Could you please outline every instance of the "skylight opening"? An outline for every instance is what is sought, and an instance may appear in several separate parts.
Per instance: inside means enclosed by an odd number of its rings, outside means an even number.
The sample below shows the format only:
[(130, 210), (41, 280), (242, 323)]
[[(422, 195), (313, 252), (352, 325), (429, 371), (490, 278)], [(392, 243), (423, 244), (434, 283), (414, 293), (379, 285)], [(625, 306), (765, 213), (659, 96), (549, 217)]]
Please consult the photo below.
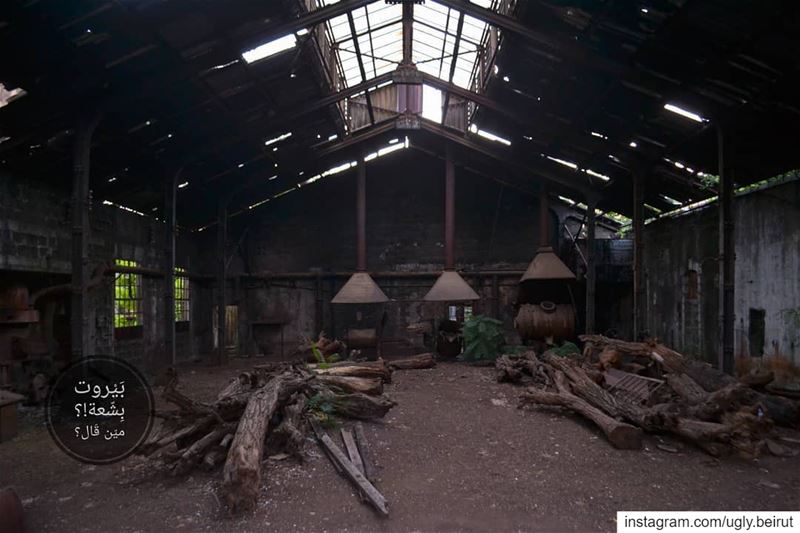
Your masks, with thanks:
[(681, 202), (675, 199), (663, 194), (658, 195), (666, 202), (674, 206), (681, 206), (682, 204)]
[(475, 123), (470, 125), (469, 131), (477, 135), (486, 139), (494, 142), (498, 142), (507, 146), (511, 146), (512, 142), (508, 139), (488, 131), (480, 129)]
[(177, 185), (177, 187), (180, 189), (183, 189), (189, 186), (189, 182), (187, 181), (185, 181)]
[(275, 55), (293, 48), (297, 45), (297, 38), (293, 33), (273, 40), (258, 46), (242, 53), (242, 58), (249, 64)]
[(591, 134), (592, 136), (600, 138), (604, 140), (608, 140), (608, 136), (598, 132), (592, 131)]
[(422, 117), (440, 124), (442, 123), (443, 111), (442, 107), (443, 103), (442, 94), (440, 90), (425, 84), (423, 85), (422, 106)]
[(265, 146), (269, 146), (284, 140), (292, 136), (292, 132), (289, 132), (285, 133), (265, 141)]
[(638, 143), (635, 141), (630, 141), (629, 146), (629, 147), (633, 148), (637, 148), (638, 147)]
[(664, 104), (664, 109), (699, 123), (704, 123), (709, 122), (709, 120), (694, 112), (681, 107), (671, 103)]

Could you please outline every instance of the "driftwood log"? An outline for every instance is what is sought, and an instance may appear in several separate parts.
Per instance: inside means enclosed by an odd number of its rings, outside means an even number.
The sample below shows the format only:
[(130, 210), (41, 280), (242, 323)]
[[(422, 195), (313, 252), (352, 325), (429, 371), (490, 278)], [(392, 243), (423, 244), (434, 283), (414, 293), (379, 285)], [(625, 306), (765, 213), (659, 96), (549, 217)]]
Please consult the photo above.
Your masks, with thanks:
[(368, 378), (348, 376), (328, 375), (319, 375), (316, 380), (333, 389), (339, 389), (344, 392), (349, 393), (361, 393), (369, 395), (381, 395), (383, 392), (383, 381), (379, 378)]
[(390, 360), (387, 365), (390, 369), (395, 370), (422, 369), (432, 368), (436, 366), (436, 361), (432, 353), (423, 353), (415, 356), (401, 359)]
[(520, 398), (521, 404), (533, 404), (565, 407), (590, 420), (602, 430), (611, 444), (618, 449), (639, 450), (642, 446), (642, 433), (640, 429), (631, 425), (618, 421), (579, 397), (571, 393), (563, 372), (557, 371), (554, 377), (558, 392), (554, 393), (542, 391), (530, 387)]
[(321, 375), (351, 377), (374, 378), (379, 378), (385, 383), (391, 382), (391, 370), (383, 360), (378, 361), (360, 362), (342, 362), (342, 364), (318, 365), (308, 365), (312, 372)]
[(231, 445), (223, 471), (222, 498), (231, 513), (254, 508), (256, 504), (261, 480), (261, 461), (267, 427), (269, 420), (282, 403), (305, 383), (302, 379), (287, 373), (275, 378), (250, 396)]

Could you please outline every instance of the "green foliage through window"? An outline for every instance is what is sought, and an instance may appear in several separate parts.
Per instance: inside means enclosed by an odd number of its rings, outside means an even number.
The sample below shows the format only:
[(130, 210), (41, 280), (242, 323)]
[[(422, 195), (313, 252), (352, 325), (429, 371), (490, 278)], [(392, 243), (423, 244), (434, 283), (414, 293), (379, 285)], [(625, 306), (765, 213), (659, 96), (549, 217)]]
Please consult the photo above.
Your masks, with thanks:
[(184, 268), (176, 267), (175, 271), (174, 286), (175, 312), (175, 322), (186, 322), (190, 320), (190, 288), (189, 279)]
[[(142, 302), (141, 275), (130, 273), (118, 273), (115, 279), (114, 308), (114, 327), (119, 328), (142, 326)], [(130, 260), (117, 259), (114, 263), (118, 266), (127, 267), (135, 267), (139, 266), (136, 261)]]

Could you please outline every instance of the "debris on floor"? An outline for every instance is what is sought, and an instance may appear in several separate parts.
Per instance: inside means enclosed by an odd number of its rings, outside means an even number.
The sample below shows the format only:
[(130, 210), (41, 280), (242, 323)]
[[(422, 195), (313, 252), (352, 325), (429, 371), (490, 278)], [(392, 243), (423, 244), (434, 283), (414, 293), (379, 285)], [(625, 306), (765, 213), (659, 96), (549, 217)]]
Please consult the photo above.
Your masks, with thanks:
[[(784, 397), (759, 391), (701, 362), (688, 359), (658, 342), (627, 342), (596, 335), (583, 335), (584, 355), (562, 356), (550, 351), (538, 355), (531, 351), (516, 355), (503, 355), (495, 362), (497, 381), (530, 385), (520, 397), (520, 407), (532, 405), (563, 407), (588, 419), (601, 429), (610, 443), (619, 449), (642, 449), (642, 432), (673, 435), (694, 444), (714, 457), (732, 454), (753, 458), (767, 451), (780, 457), (793, 453), (775, 442), (774, 425), (796, 427), (800, 421), (800, 404)], [(678, 450), (671, 446), (658, 447), (675, 454)]]
[(230, 514), (256, 508), (263, 472), (270, 464), (292, 457), (302, 462), (309, 425), (335, 468), (355, 484), (365, 500), (370, 502), (383, 516), (389, 513), (386, 500), (372, 484), (371, 463), (362, 425), (357, 424), (351, 430), (341, 429), (345, 453), (325, 431), (324, 426), (338, 425), (338, 418), (372, 420), (382, 418), (396, 403), (383, 394), (383, 383), (389, 383), (394, 369), (428, 368), (436, 363), (430, 353), (393, 361), (347, 361), (306, 364), (279, 363), (255, 366), (231, 381), (211, 403), (198, 402), (178, 390), (178, 373), (172, 370), (162, 394), (164, 400), (177, 406), (177, 410), (156, 411), (162, 422), (149, 439), (136, 452), (157, 459), (175, 476), (185, 476), (197, 468), (213, 471), (224, 462), (218, 500)]

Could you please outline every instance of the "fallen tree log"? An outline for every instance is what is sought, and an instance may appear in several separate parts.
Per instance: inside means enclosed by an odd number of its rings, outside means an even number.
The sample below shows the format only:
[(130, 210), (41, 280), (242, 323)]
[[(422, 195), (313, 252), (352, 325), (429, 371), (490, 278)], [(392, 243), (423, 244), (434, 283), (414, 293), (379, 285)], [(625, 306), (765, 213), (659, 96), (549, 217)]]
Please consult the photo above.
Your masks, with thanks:
[(374, 419), (383, 418), (389, 410), (398, 404), (385, 396), (375, 397), (359, 393), (345, 394), (335, 394), (329, 390), (317, 388), (316, 390), (320, 400), (329, 404), (335, 414), (351, 418), (367, 420)]
[(315, 373), (321, 375), (370, 378), (380, 378), (383, 382), (387, 383), (391, 382), (391, 370), (382, 361), (377, 364), (371, 364), (377, 362), (367, 362), (351, 363), (344, 365), (332, 365), (328, 366), (320, 365), (309, 365), (309, 368)]
[(434, 356), (430, 353), (423, 353), (415, 356), (401, 359), (391, 360), (386, 365), (392, 370), (425, 369), (435, 367), (436, 363)]
[(383, 392), (383, 381), (379, 378), (367, 378), (348, 376), (324, 375), (318, 375), (317, 380), (329, 387), (336, 388), (348, 393), (361, 393), (371, 395), (381, 395)]
[(708, 393), (690, 377), (685, 374), (670, 373), (665, 376), (665, 380), (674, 391), (689, 405), (695, 405), (704, 401), (707, 397)]
[(519, 398), (522, 404), (532, 404), (558, 406), (567, 408), (590, 420), (601, 429), (610, 443), (618, 449), (642, 449), (642, 433), (640, 429), (631, 425), (618, 421), (569, 391), (569, 386), (563, 373), (556, 370), (554, 378), (558, 391), (557, 393), (544, 392), (531, 387)]
[(304, 394), (298, 392), (289, 400), (284, 408), (284, 418), (276, 428), (270, 432), (266, 440), (265, 448), (271, 453), (282, 451), (301, 461), (303, 460), (303, 450), (306, 436), (304, 415), (306, 410), (307, 400)]
[[(707, 392), (714, 392), (726, 387), (740, 384), (737, 379), (701, 361), (687, 359), (679, 353), (659, 343), (628, 342), (597, 335), (580, 335), (580, 340), (585, 342), (584, 354), (588, 359), (609, 345), (624, 355), (647, 358), (657, 362), (667, 372), (675, 374), (685, 374)], [(774, 422), (779, 425), (793, 427), (800, 425), (800, 403), (780, 396), (757, 392), (753, 401), (761, 404)]]
[(261, 478), (261, 459), (268, 422), (281, 403), (302, 386), (305, 381), (289, 372), (276, 377), (251, 395), (240, 421), (230, 448), (223, 471), (222, 498), (231, 513), (254, 508), (257, 500)]

